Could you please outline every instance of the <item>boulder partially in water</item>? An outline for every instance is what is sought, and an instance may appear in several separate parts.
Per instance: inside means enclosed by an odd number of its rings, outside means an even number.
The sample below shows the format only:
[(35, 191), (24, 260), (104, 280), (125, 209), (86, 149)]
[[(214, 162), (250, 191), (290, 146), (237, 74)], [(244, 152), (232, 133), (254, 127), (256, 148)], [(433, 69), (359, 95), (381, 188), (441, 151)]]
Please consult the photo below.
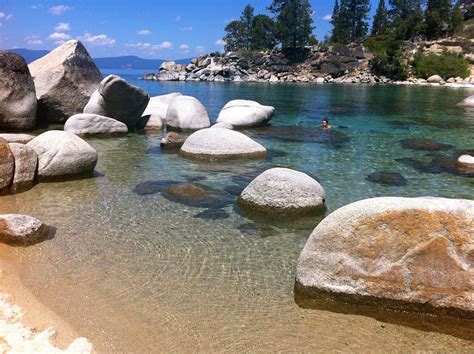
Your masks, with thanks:
[(26, 62), (20, 55), (9, 52), (0, 51), (0, 129), (10, 131), (14, 131), (32, 129), (36, 127), (36, 119), (37, 103), (35, 86)]
[(70, 40), (53, 50), (43, 57), (29, 64), (29, 68), (34, 80), (38, 102), (38, 116), (40, 120), (47, 121), (51, 123), (64, 123), (68, 117), (81, 112), (92, 94), (99, 84), (102, 78), (102, 75), (82, 43), (76, 40)]
[(210, 123), (208, 113), (204, 106), (196, 98), (189, 96), (178, 96), (173, 98), (169, 104), (164, 122), (169, 127), (173, 129), (192, 130), (197, 130), (209, 127)]
[(115, 119), (95, 114), (82, 113), (71, 116), (65, 123), (64, 130), (79, 135), (114, 135), (127, 134), (128, 130), (127, 125)]
[(382, 307), (439, 313), (474, 318), (473, 285), (473, 265), (472, 252), (474, 245), (474, 201), (468, 200), (422, 197), (414, 198), (383, 197), (363, 200), (344, 206), (328, 216), (314, 229), (299, 258), (296, 273), (296, 294), (311, 297), (328, 296), (340, 301), (374, 305)]
[(177, 92), (169, 94), (151, 97), (147, 106), (145, 110), (142, 115), (142, 117), (149, 117), (148, 121), (144, 129), (147, 130), (162, 130), (163, 126), (163, 122), (162, 121), (166, 118), (166, 114), (170, 103), (174, 98), (182, 95), (181, 93)]
[(232, 130), (219, 128), (210, 128), (200, 130), (189, 136), (181, 148), (180, 153), (184, 156), (194, 158), (210, 159), (243, 158), (248, 158), (265, 157), (267, 153), (266, 149), (260, 144), (243, 134)]
[(136, 86), (132, 85), (122, 78), (115, 75), (109, 75), (101, 81), (99, 87), (94, 92), (84, 108), (84, 113), (90, 113), (113, 118), (121, 122), (126, 124), (129, 130), (144, 128), (140, 125), (143, 120), (142, 115), (146, 108), (150, 99), (147, 93), (142, 89)]
[(465, 154), (466, 155), (461, 155), (457, 160), (457, 164), (461, 165), (463, 167), (468, 167), (474, 169), (474, 156), (469, 155)]
[(305, 173), (285, 168), (272, 168), (264, 172), (255, 178), (242, 192), (239, 197), (238, 202), (241, 207), (248, 210), (270, 215), (281, 214), (302, 214), (321, 211), (325, 208), (325, 192), (322, 186), (314, 179)]
[(169, 132), (161, 139), (160, 146), (160, 147), (164, 148), (173, 149), (178, 149), (183, 145), (187, 138), (187, 136), (179, 134), (175, 132)]
[(81, 178), (91, 176), (98, 160), (98, 155), (95, 149), (82, 139), (73, 133), (62, 131), (57, 131), (51, 130), (40, 135), (26, 145), (30, 147), (35, 151), (38, 156), (38, 176), (39, 180), (64, 180)]
[(458, 106), (465, 107), (474, 107), (474, 95), (468, 97), (459, 103)]
[(11, 184), (13, 180), (14, 173), (15, 163), (14, 157), (10, 149), (9, 145), (4, 139), (0, 138), (0, 195), (6, 194), (9, 192)]
[(275, 108), (271, 106), (265, 106), (255, 101), (238, 99), (240, 100), (233, 100), (227, 103), (222, 109), (217, 120), (218, 123), (228, 123), (237, 128), (252, 127), (262, 125), (269, 121), (273, 116)]
[(0, 242), (16, 245), (29, 245), (43, 240), (47, 237), (48, 231), (48, 227), (39, 220), (30, 216), (18, 214), (4, 214), (0, 216)]
[(10, 143), (9, 146), (15, 160), (15, 167), (13, 180), (10, 189), (10, 193), (18, 193), (26, 191), (33, 187), (35, 180), (38, 162), (38, 157), (34, 150), (26, 145), (15, 143)]

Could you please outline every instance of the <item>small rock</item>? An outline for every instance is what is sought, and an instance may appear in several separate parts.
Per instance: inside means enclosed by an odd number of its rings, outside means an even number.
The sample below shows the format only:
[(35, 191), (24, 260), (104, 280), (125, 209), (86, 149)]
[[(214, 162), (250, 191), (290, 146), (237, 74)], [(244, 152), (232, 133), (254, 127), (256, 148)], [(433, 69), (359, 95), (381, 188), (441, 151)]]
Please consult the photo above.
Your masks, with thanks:
[(183, 145), (187, 138), (186, 136), (173, 132), (169, 132), (161, 139), (160, 146), (163, 148), (179, 148)]
[(0, 241), (7, 244), (20, 245), (29, 245), (43, 240), (47, 237), (48, 231), (48, 227), (39, 220), (30, 216), (18, 214), (5, 214), (0, 216)]
[(18, 193), (26, 191), (32, 188), (34, 184), (35, 180), (38, 162), (38, 158), (34, 150), (27, 146), (27, 145), (15, 143), (10, 143), (9, 146), (15, 160), (15, 168), (13, 181), (10, 190), (11, 193)]

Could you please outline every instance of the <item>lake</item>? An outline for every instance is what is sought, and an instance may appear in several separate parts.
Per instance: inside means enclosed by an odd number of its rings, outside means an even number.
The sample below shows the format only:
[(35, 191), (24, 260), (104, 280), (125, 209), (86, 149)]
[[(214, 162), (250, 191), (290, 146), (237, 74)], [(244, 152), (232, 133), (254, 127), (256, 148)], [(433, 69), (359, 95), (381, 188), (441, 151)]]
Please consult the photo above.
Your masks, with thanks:
[[(211, 163), (186, 160), (175, 153), (165, 153), (159, 149), (160, 134), (130, 134), (126, 137), (87, 140), (100, 153), (95, 178), (58, 183), (44, 183), (23, 194), (2, 197), (0, 211), (29, 214), (56, 228), (55, 238), (31, 247), (16, 249), (23, 280), (40, 300), (67, 320), (101, 352), (210, 351), (313, 351), (346, 350), (404, 351), (408, 350), (473, 351), (474, 332), (466, 322), (417, 315), (377, 313), (368, 309), (326, 309), (303, 308), (296, 304), (293, 292), (295, 268), (298, 256), (310, 234), (321, 218), (316, 217), (297, 220), (264, 220), (242, 213), (235, 204), (236, 195), (259, 173), (272, 166), (283, 166), (306, 172), (317, 179), (326, 190), (327, 213), (356, 200), (379, 196), (432, 196), (474, 199), (474, 179), (472, 175), (461, 175), (449, 168), (449, 161), (461, 153), (474, 151), (474, 111), (456, 107), (456, 103), (473, 93), (469, 90), (437, 87), (348, 85), (263, 84), (154, 82), (137, 80), (141, 73), (122, 71), (121, 76), (144, 88), (152, 96), (177, 91), (197, 97), (207, 109), (213, 122), (226, 101), (239, 98), (255, 100), (263, 104), (275, 106), (276, 112), (270, 127), (245, 130), (247, 134), (270, 150), (267, 159)], [(198, 184), (213, 191), (220, 198), (194, 205), (172, 198), (165, 190), (176, 181)], [(369, 181), (367, 176), (379, 172), (400, 173), (406, 180), (405, 185), (389, 186)], [(328, 133), (320, 131), (319, 124), (324, 117), (337, 127)]]

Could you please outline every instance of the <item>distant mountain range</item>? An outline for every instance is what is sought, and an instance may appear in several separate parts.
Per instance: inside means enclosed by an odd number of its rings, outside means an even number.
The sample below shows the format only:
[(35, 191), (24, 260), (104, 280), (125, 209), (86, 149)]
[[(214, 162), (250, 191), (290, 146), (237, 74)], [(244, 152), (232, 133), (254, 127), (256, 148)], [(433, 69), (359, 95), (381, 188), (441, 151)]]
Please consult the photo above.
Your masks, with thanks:
[[(159, 59), (146, 59), (135, 56), (122, 56), (118, 57), (93, 58), (93, 59), (99, 69), (122, 69), (145, 70), (149, 70), (156, 71), (165, 60)], [(33, 50), (21, 48), (7, 50), (13, 52), (14, 52), (22, 56), (28, 64), (37, 59), (47, 54), (50, 51), (42, 50)], [(188, 64), (191, 60), (191, 58), (187, 59), (176, 60), (175, 62), (179, 64)]]

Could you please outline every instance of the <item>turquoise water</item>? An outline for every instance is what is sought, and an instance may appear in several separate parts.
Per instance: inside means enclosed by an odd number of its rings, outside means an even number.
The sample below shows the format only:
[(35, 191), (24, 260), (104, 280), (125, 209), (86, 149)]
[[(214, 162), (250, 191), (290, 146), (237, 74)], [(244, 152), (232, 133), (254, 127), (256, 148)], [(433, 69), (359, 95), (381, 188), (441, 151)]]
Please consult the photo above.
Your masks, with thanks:
[[(470, 90), (433, 87), (338, 85), (295, 85), (184, 83), (163, 83), (140, 81), (137, 74), (122, 73), (125, 78), (147, 90), (152, 96), (177, 91), (197, 97), (208, 109), (211, 120), (215, 120), (221, 107), (232, 98), (252, 99), (277, 108), (271, 127), (244, 131), (269, 149), (269, 157), (262, 160), (210, 163), (185, 160), (175, 153), (163, 153), (159, 147), (160, 134), (130, 134), (126, 137), (88, 140), (99, 152), (96, 178), (86, 180), (41, 184), (23, 194), (1, 197), (0, 212), (18, 212), (34, 215), (57, 229), (53, 239), (25, 249), (17, 249), (24, 280), (38, 297), (69, 321), (101, 351), (144, 352), (168, 351), (280, 351), (351, 350), (472, 350), (473, 333), (464, 323), (442, 326), (443, 321), (419, 320), (402, 313), (402, 319), (392, 320), (379, 316), (299, 308), (293, 298), (294, 272), (297, 258), (307, 238), (320, 219), (316, 217), (289, 221), (268, 221), (245, 215), (235, 205), (236, 196), (255, 175), (271, 166), (284, 166), (307, 172), (319, 180), (326, 191), (328, 213), (350, 202), (376, 196), (436, 196), (474, 199), (474, 179), (472, 175), (459, 173), (452, 169), (451, 159), (461, 153), (474, 151), (474, 111), (457, 108), (455, 104), (470, 94)], [(167, 189), (178, 182), (194, 183), (213, 195), (198, 202), (173, 197)], [(367, 176), (376, 172), (399, 173), (406, 179), (406, 185), (390, 186), (368, 181)], [(430, 139), (443, 144), (442, 150), (415, 150), (401, 144), (404, 139), (431, 149), (421, 139)], [(328, 132), (319, 130), (320, 120), (327, 117), (337, 127)]]

